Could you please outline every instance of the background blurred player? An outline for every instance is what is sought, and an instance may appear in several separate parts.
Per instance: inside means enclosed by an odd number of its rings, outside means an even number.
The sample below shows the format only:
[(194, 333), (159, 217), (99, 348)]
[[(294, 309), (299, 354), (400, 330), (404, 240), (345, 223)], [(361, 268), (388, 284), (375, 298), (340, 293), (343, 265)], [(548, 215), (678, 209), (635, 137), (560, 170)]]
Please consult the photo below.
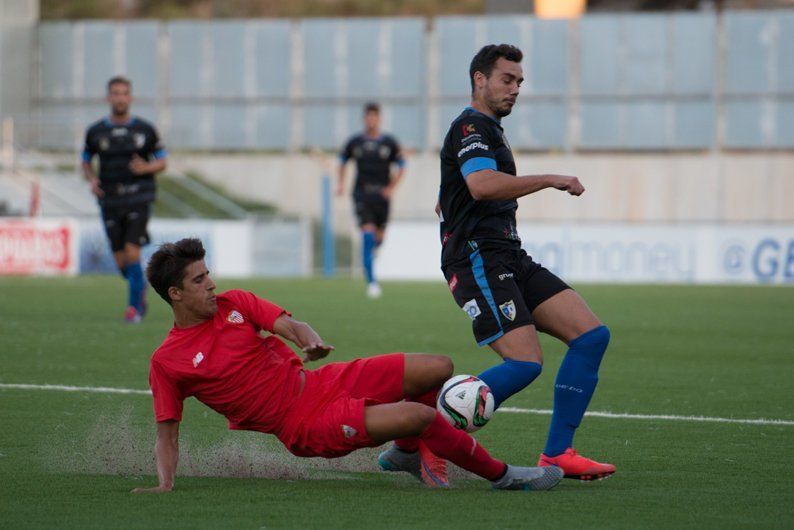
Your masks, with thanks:
[[(87, 130), (82, 160), (83, 172), (99, 202), (103, 222), (117, 266), (129, 285), (129, 298), (124, 317), (127, 322), (138, 323), (146, 311), (145, 292), (146, 287), (140, 262), (141, 247), (149, 243), (147, 226), (151, 211), (151, 205), (155, 198), (155, 174), (166, 169), (166, 152), (154, 127), (144, 119), (130, 115), (131, 93), (131, 82), (123, 77), (114, 77), (107, 82), (107, 100), (110, 106), (110, 115), (91, 125)], [(99, 177), (94, 172), (91, 163), (96, 154), (99, 158)]]
[(341, 196), (345, 190), (345, 175), (346, 163), (352, 158), (356, 163), (356, 178), (352, 194), (357, 218), (362, 234), (362, 250), (363, 266), (367, 283), (367, 293), (372, 299), (381, 296), (381, 289), (375, 278), (374, 269), (374, 252), (382, 244), (389, 214), (390, 200), (404, 173), (405, 163), (400, 146), (395, 138), (380, 131), (381, 118), (379, 104), (370, 102), (364, 106), (364, 131), (349, 139), (340, 155), (337, 195)]
[[(430, 405), (402, 399), (428, 397), (431, 405), (439, 386), (452, 374), (452, 362), (445, 356), (397, 353), (324, 366), (316, 370), (305, 370), (301, 361), (277, 335), (293, 342), (305, 353), (304, 362), (324, 358), (332, 350), (308, 324), (294, 320), (280, 307), (245, 291), (233, 290), (217, 295), (203, 258), (206, 252), (198, 239), (187, 239), (163, 245), (152, 257), (146, 271), (150, 284), (173, 309), (174, 327), (150, 360), (150, 381), (157, 424), (156, 456), (159, 486), (133, 490), (159, 492), (172, 490), (178, 459), (178, 439), (184, 399), (193, 396), (228, 419), (230, 428), (273, 433), (296, 456), (334, 458), (360, 448), (377, 446), (389, 440), (418, 437), (437, 454), (490, 481), (496, 489), (550, 490), (562, 479), (562, 472), (557, 468), (512, 467), (494, 459), (468, 434), (454, 428)], [(391, 470), (418, 473), (418, 455), (394, 451)], [(265, 338), (259, 334), (263, 330), (275, 334)]]
[(578, 197), (585, 191), (577, 177), (557, 175), (537, 175), (517, 176), (512, 152), (499, 120), (509, 115), (517, 99), (523, 78), (522, 53), (518, 48), (504, 44), (484, 46), (473, 58), (470, 68), (472, 103), (452, 122), (441, 152), (441, 183), (439, 201), (443, 272), (456, 302), (472, 320), (474, 334), (479, 346), (487, 344), (505, 360), (479, 375), (491, 388), (497, 405), (532, 382), (541, 373), (542, 353), (537, 334), (538, 328), (566, 343), (569, 347), (555, 380), (554, 409), (547, 441), (538, 465), (556, 465), (564, 469), (566, 477), (592, 480), (613, 474), (615, 467), (582, 457), (573, 449), (573, 438), (596, 387), (599, 367), (611, 335), (578, 294), (554, 274), (532, 260), (523, 250), (516, 229), (517, 198), (548, 188), (556, 188)]

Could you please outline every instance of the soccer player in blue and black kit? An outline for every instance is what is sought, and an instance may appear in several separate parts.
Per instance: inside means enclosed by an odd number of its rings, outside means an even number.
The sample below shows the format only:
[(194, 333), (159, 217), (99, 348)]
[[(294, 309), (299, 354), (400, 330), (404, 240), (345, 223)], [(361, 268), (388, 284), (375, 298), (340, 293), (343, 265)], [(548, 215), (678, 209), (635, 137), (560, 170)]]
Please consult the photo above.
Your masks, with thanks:
[[(117, 266), (129, 285), (129, 295), (128, 306), (124, 314), (125, 322), (139, 323), (146, 310), (145, 293), (146, 286), (140, 262), (141, 247), (149, 243), (147, 228), (152, 203), (155, 198), (155, 174), (166, 169), (166, 152), (154, 127), (144, 120), (130, 115), (131, 93), (131, 82), (123, 77), (114, 77), (107, 82), (107, 98), (111, 112), (109, 116), (98, 121), (88, 128), (82, 158), (83, 172), (99, 202), (103, 222)], [(99, 156), (99, 176), (95, 174), (91, 163), (94, 156)]]
[(381, 294), (381, 289), (375, 278), (374, 269), (374, 252), (382, 244), (389, 215), (390, 200), (404, 173), (405, 162), (399, 144), (395, 138), (380, 131), (380, 106), (375, 103), (368, 103), (364, 108), (364, 131), (350, 138), (340, 154), (340, 164), (338, 180), (337, 195), (341, 196), (344, 192), (345, 170), (346, 163), (353, 158), (356, 162), (356, 179), (353, 191), (355, 210), (362, 236), (362, 251), (363, 265), (368, 286), (367, 293), (370, 298), (378, 298)]
[(522, 249), (516, 226), (517, 199), (551, 187), (579, 197), (585, 189), (576, 177), (550, 174), (518, 176), (510, 146), (502, 129), (501, 120), (509, 114), (516, 102), (523, 79), (522, 52), (516, 47), (504, 44), (484, 46), (473, 59), (470, 68), (472, 103), (452, 122), (441, 152), (441, 181), (438, 207), (442, 246), (441, 267), (455, 301), (472, 321), (474, 335), (479, 346), (488, 345), (504, 360), (479, 375), (491, 388), (497, 406), (528, 385), (542, 372), (542, 353), (537, 333), (539, 329), (564, 342), (569, 348), (557, 374), (554, 392), (554, 408), (547, 442), (538, 464), (542, 466), (554, 465), (563, 469), (566, 477), (587, 480), (601, 479), (615, 472), (615, 466), (597, 462), (579, 455), (573, 447), (573, 438), (596, 387), (600, 363), (610, 340), (610, 333), (578, 294), (558, 277), (533, 260)]

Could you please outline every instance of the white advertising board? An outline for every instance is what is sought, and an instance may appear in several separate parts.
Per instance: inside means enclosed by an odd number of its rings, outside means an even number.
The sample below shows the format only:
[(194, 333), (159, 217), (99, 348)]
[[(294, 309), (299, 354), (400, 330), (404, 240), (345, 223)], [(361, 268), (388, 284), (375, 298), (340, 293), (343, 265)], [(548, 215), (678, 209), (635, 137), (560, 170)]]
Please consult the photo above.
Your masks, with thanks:
[[(753, 225), (696, 223), (678, 224), (647, 224), (601, 223), (587, 225), (551, 223), (521, 223), (518, 228), (525, 250), (536, 260), (568, 281), (575, 282), (640, 283), (695, 283), (794, 284), (794, 225)], [(440, 247), (437, 224), (429, 222), (394, 222), (389, 226), (386, 242), (381, 249), (377, 266), (379, 276), (384, 279), (443, 279), (439, 269)]]

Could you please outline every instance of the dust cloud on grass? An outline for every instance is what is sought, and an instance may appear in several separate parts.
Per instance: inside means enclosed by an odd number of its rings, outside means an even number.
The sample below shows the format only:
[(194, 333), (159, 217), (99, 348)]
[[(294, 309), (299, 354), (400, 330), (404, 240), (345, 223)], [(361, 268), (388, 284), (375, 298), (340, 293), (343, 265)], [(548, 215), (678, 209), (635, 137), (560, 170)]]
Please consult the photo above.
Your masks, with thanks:
[[(299, 480), (339, 478), (354, 479), (353, 473), (378, 472), (377, 455), (384, 448), (366, 448), (337, 459), (299, 458), (289, 453), (273, 435), (228, 431), (213, 441), (200, 440), (190, 434), (188, 424), (180, 430), (180, 454), (177, 476), (253, 478)], [(154, 452), (155, 429), (152, 423), (142, 425), (133, 421), (133, 406), (127, 406), (111, 413), (103, 413), (98, 416), (92, 428), (83, 432), (72, 432), (65, 428), (53, 434), (47, 444), (40, 448), (47, 470), (58, 473), (126, 476), (156, 476)], [(472, 478), (470, 474), (450, 464), (450, 478)], [(396, 479), (415, 480), (407, 474), (396, 473)]]

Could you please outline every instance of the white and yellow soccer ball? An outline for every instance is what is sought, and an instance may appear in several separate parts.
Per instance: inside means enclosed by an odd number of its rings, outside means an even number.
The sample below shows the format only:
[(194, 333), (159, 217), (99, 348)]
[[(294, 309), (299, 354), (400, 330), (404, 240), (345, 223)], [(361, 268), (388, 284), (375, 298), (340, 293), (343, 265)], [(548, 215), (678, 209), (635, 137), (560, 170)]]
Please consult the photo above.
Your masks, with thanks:
[(492, 418), (495, 403), (494, 398), (488, 385), (474, 375), (459, 375), (453, 377), (444, 383), (438, 395), (437, 402), (437, 409), (448, 422), (455, 427), (472, 433), (484, 426)]

